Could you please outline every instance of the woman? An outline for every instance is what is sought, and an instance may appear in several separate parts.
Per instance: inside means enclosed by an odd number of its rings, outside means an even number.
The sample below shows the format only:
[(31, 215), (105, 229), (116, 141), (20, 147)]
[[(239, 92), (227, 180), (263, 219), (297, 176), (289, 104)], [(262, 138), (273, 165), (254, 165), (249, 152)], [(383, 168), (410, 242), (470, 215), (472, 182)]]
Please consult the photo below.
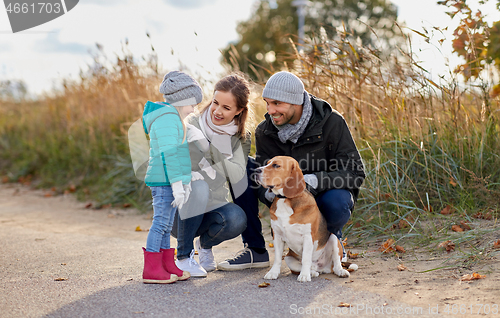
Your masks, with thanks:
[[(173, 234), (177, 236), (177, 259), (176, 264), (180, 270), (190, 272), (192, 277), (205, 277), (208, 271), (215, 270), (216, 266), (212, 251), (212, 247), (241, 234), (246, 229), (246, 216), (243, 210), (236, 204), (229, 202), (229, 193), (234, 191), (237, 195), (246, 189), (247, 185), (246, 167), (251, 145), (250, 134), (246, 127), (251, 116), (248, 105), (248, 101), (250, 93), (249, 84), (244, 78), (238, 75), (228, 75), (219, 81), (215, 86), (213, 98), (210, 104), (202, 108), (198, 114), (187, 118), (187, 136), (189, 144), (192, 167), (192, 193), (184, 208), (180, 210), (174, 226)], [(200, 264), (194, 259), (193, 239), (198, 236), (196, 243), (199, 254)], [(204, 204), (206, 198), (208, 196), (208, 202)]]

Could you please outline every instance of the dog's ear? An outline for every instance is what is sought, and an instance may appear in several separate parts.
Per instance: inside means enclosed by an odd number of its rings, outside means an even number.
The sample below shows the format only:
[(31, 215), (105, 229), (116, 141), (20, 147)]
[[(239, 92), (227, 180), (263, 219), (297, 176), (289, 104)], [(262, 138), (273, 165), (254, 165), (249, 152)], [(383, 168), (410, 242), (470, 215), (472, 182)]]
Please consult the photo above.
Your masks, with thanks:
[(305, 190), (306, 187), (304, 179), (303, 174), (297, 162), (293, 162), (290, 169), (290, 176), (286, 178), (285, 185), (283, 191), (285, 197), (292, 198), (298, 195)]

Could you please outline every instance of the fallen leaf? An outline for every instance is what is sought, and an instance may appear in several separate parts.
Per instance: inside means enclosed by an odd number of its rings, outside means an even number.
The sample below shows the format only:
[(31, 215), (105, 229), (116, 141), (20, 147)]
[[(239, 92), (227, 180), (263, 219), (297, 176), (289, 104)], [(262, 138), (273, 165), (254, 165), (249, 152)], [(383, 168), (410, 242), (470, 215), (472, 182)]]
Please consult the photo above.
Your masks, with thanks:
[(66, 278), (58, 278), (54, 279), (54, 281), (65, 281), (69, 279)]
[(401, 229), (405, 228), (409, 226), (408, 222), (405, 220), (400, 220), (398, 224), (398, 228)]
[(68, 265), (65, 263), (61, 263), (61, 265)]
[(398, 271), (403, 271), (407, 270), (407, 267), (405, 265), (401, 264), (400, 263), (397, 267)]
[(127, 208), (131, 207), (131, 204), (129, 203), (124, 203), (123, 206), (123, 208)]
[(456, 183), (454, 179), (450, 177), (450, 182), (449, 180), (450, 185), (452, 185), (454, 187), (458, 185), (457, 182)]
[(87, 209), (92, 207), (92, 203), (89, 203), (85, 205), (86, 210)]
[(76, 186), (74, 184), (70, 184), (72, 185), (69, 185), (68, 190), (72, 193), (76, 192)]
[(359, 253), (356, 253), (354, 254), (349, 250), (347, 253), (348, 258), (351, 259), (357, 259), (359, 257)]
[(471, 227), (464, 221), (460, 221), (461, 227), (463, 229), (469, 231), (467, 230), (471, 230)]
[(492, 220), (493, 217), (492, 216), (491, 211), (487, 212), (483, 214), (482, 212), (478, 212), (472, 216), (475, 218), (478, 219)]
[(469, 281), (473, 280), (482, 279), (486, 277), (486, 275), (481, 275), (475, 272), (471, 274), (466, 274), (461, 277), (460, 280), (461, 281)]
[(392, 247), (395, 241), (393, 239), (389, 239), (385, 241), (379, 249), (381, 251), (384, 253), (388, 253), (395, 250), (394, 249), (393, 247)]
[(135, 230), (136, 231), (142, 231), (141, 227), (139, 226), (137, 226)]
[(349, 303), (339, 302), (341, 303), (337, 306), (340, 307), (352, 307)]
[(269, 286), (270, 284), (271, 283), (264, 282), (258, 285), (259, 288), (265, 288)]
[(52, 193), (51, 193), (47, 193), (43, 196), (47, 198), (54, 196), (53, 195)]
[(449, 205), (448, 205), (439, 213), (443, 215), (448, 215), (453, 213), (455, 209), (453, 208)]
[(402, 246), (396, 245), (395, 247), (396, 251), (401, 252), (399, 253), (404, 253), (406, 252), (404, 248)]
[(451, 229), (456, 232), (463, 232), (463, 229), (458, 225), (453, 225)]
[(448, 253), (455, 250), (455, 244), (450, 240), (446, 240), (448, 241), (441, 242), (438, 246), (438, 248), (445, 248)]
[(497, 249), (500, 248), (500, 239), (498, 240), (493, 244), (493, 248)]
[(269, 247), (272, 247), (270, 248), (274, 247), (274, 244), (273, 243), (269, 243)]
[(2, 176), (2, 183), (8, 183), (9, 181), (9, 177), (8, 176), (4, 176), (3, 178)]
[(473, 215), (471, 216), (477, 219), (483, 219), (483, 215), (482, 212), (478, 212)]

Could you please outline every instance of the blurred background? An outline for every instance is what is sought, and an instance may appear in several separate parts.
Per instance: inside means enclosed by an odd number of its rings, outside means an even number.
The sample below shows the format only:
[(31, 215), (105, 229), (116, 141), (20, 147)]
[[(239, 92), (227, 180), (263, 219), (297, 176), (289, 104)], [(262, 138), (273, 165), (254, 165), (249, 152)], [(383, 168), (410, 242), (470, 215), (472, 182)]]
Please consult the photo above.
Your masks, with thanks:
[(205, 90), (205, 103), (210, 100), (214, 83), (224, 75), (234, 71), (244, 72), (253, 83), (252, 103), (258, 123), (266, 112), (260, 94), (267, 78), (277, 71), (289, 70), (301, 77), (309, 92), (327, 101), (346, 118), (366, 165), (367, 177), (357, 207), (346, 232), (362, 240), (381, 234), (428, 239), (429, 222), (447, 231), (453, 223), (498, 218), (500, 197), (499, 77), (500, 63), (500, 1), (430, 0), (415, 1), (401, 0), (200, 0), (107, 1), (85, 0), (61, 17), (34, 28), (12, 34), (6, 11), (0, 10), (0, 175), (2, 183), (15, 182), (51, 190), (53, 194), (74, 193), (82, 200), (93, 201), (96, 206), (133, 206), (143, 211), (151, 211), (149, 190), (135, 178), (128, 153), (127, 128), (141, 116), (144, 102), (162, 100), (157, 88), (164, 74), (172, 70), (183, 70), (197, 78)]

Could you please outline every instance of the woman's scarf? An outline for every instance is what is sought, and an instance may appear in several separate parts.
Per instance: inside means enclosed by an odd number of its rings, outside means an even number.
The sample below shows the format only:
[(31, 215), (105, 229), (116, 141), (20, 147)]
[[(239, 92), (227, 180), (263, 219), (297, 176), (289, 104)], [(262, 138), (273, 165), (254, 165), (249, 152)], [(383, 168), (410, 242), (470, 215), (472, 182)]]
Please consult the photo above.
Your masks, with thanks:
[(295, 124), (288, 124), (281, 126), (274, 125), (274, 121), (272, 121), (274, 126), (278, 129), (278, 136), (281, 142), (284, 143), (288, 140), (295, 144), (300, 136), (304, 133), (306, 127), (312, 115), (312, 105), (310, 97), (308, 92), (304, 91), (304, 97), (303, 108), (300, 120)]
[[(201, 130), (207, 138), (208, 141), (220, 152), (224, 155), (226, 159), (230, 159), (233, 157), (231, 141), (231, 137), (237, 133), (238, 129), (238, 125), (235, 124), (234, 120), (227, 124), (223, 125), (215, 125), (212, 121), (210, 114), (210, 108), (208, 108), (200, 115), (199, 121)], [(199, 164), (200, 168), (205, 171), (210, 178), (215, 179), (215, 171), (204, 157)]]
[(199, 121), (202, 132), (205, 134), (209, 142), (216, 148), (228, 159), (232, 158), (233, 154), (232, 155), (231, 136), (236, 134), (238, 130), (238, 126), (235, 124), (234, 119), (229, 123), (224, 125), (215, 125), (212, 121), (210, 114), (210, 108), (209, 108), (201, 114)]

